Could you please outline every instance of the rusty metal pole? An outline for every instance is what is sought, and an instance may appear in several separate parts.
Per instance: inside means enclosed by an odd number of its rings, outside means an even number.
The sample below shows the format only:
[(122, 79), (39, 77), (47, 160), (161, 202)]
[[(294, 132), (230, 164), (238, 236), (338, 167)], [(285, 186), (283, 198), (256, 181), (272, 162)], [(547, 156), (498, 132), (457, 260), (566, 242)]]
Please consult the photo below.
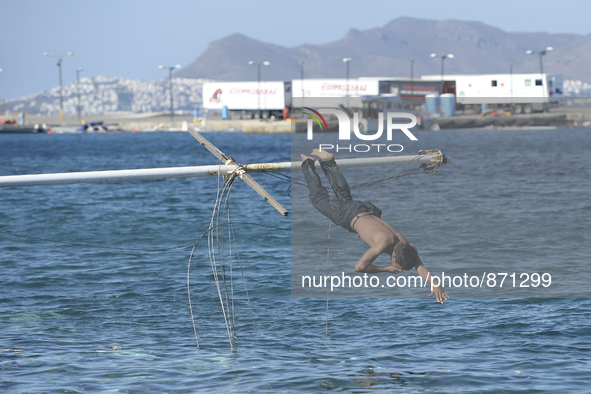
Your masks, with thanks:
[[(249, 175), (246, 172), (243, 168), (238, 168), (238, 176), (252, 188), (256, 192), (272, 206), (284, 216), (288, 216), (288, 211), (278, 202), (261, 186)], [(188, 132), (209, 151), (227, 166), (228, 165), (236, 165), (236, 161), (230, 156), (225, 154), (206, 139), (199, 133), (189, 127)]]

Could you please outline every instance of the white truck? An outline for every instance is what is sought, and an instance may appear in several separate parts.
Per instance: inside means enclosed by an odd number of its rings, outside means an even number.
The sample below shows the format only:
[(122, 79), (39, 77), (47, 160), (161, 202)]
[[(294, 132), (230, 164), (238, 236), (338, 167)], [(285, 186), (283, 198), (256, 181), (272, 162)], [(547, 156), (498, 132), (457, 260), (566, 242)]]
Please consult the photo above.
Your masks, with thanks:
[(291, 88), (291, 82), (277, 81), (267, 81), (258, 83), (259, 82), (207, 82), (203, 84), (203, 108), (210, 111), (219, 111), (226, 110), (235, 115), (238, 114), (243, 118), (253, 118), (258, 116), (258, 112), (261, 112), (264, 118), (272, 116), (283, 117), (283, 112), (286, 107), (291, 106), (292, 97)]
[[(563, 79), (561, 75), (555, 74), (548, 74), (532, 73), (530, 74), (494, 74), (472, 75), (445, 75), (445, 81), (455, 81), (456, 103), (462, 106), (472, 108), (479, 114), (483, 105), (488, 109), (495, 109), (504, 108), (516, 114), (536, 112), (545, 112), (549, 108), (558, 104), (558, 98), (563, 97)], [(441, 80), (441, 75), (421, 76), (422, 80)]]

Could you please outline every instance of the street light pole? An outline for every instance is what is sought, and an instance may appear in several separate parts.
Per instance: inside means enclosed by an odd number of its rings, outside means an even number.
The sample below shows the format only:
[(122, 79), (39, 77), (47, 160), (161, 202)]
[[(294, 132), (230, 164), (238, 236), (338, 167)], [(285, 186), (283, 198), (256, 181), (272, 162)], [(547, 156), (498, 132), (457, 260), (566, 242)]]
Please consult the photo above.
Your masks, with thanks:
[(65, 57), (72, 56), (75, 54), (72, 52), (68, 52), (67, 54), (63, 55), (56, 55), (51, 53), (45, 52), (42, 54), (45, 56), (58, 58), (58, 62), (57, 65), (59, 69), (59, 73), (60, 93), (60, 119), (63, 123), (64, 119), (63, 100), (63, 93), (62, 72), (62, 67), (61, 69), (62, 59)]
[(446, 58), (450, 58), (451, 59), (455, 57), (453, 54), (448, 54), (440, 56), (439, 56), (435, 53), (431, 53), (430, 56), (431, 57), (433, 58), (440, 57), (441, 59), (441, 80), (443, 83), (444, 79), (444, 61)]
[(414, 98), (414, 60), (411, 60), (410, 63), (410, 70), (411, 88), (411, 94), (413, 100)]
[(78, 122), (81, 123), (81, 112), (80, 97), (79, 84), (80, 76), (80, 72), (83, 71), (83, 68), (78, 68), (76, 71), (76, 77), (77, 75), (76, 81), (77, 101), (77, 106)]
[(528, 50), (527, 49), (526, 54), (530, 55), (538, 52), (539, 56), (540, 72), (543, 79), (543, 73), (544, 75), (543, 68), (543, 63), (542, 56), (546, 55), (549, 52), (551, 52), (555, 49), (552, 47), (546, 47), (545, 49), (538, 51)]
[[(4, 102), (0, 97), (0, 107), (4, 107)], [(2, 67), (1, 69), (0, 67), (0, 73), (4, 72), (3, 71)], [(6, 112), (4, 111), (6, 110), (2, 111), (2, 112)]]
[(343, 61), (346, 65), (346, 95), (348, 98), (349, 94), (349, 65), (352, 60), (352, 58), (343, 58)]
[(257, 67), (257, 79), (258, 83), (257, 88), (257, 100), (258, 114), (258, 118), (260, 119), (262, 118), (261, 114), (260, 99), (260, 93), (261, 71), (261, 67), (262, 65), (269, 66), (270, 62), (266, 61), (260, 62), (249, 61), (248, 64), (251, 65), (256, 65)]
[[(548, 53), (549, 52), (553, 52), (554, 48), (549, 46), (542, 50), (537, 51), (529, 50), (526, 51), (526, 54), (529, 55), (536, 53), (540, 54), (539, 55), (540, 73), (541, 89), (542, 87), (544, 97), (546, 97), (546, 96), (548, 92), (545, 90), (544, 85), (544, 79), (543, 62), (542, 57)], [(543, 110), (546, 111), (546, 109)], [(549, 96), (548, 98), (549, 101)]]
[(169, 73), (169, 81), (170, 103), (170, 113), (171, 129), (174, 117), (173, 96), (172, 74), (172, 71), (175, 69), (181, 68), (181, 65), (177, 64), (178, 65), (167, 67), (163, 65), (159, 65), (158, 68), (161, 69), (168, 69)]
[(300, 64), (301, 80), (302, 94), (302, 98), (306, 97), (305, 96), (304, 89), (304, 66), (305, 62), (302, 60), (301, 59)]
[(510, 59), (510, 96), (511, 110), (513, 111), (513, 70), (513, 59)]

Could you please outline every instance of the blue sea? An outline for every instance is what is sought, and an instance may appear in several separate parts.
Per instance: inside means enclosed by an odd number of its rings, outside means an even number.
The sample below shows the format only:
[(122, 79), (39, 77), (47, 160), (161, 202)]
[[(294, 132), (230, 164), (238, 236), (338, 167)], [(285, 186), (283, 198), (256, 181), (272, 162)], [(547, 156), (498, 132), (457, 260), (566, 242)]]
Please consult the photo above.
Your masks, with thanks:
[[(365, 392), (378, 389), (393, 392), (588, 392), (591, 385), (591, 274), (591, 167), (587, 156), (591, 148), (590, 129), (516, 130), (487, 129), (416, 132), (419, 142), (405, 145), (407, 151), (437, 147), (453, 160), (433, 174), (404, 177), (389, 184), (392, 198), (378, 198), (388, 220), (417, 246), (423, 262), (434, 274), (446, 271), (451, 274), (492, 272), (549, 273), (556, 279), (549, 288), (496, 289), (496, 294), (447, 288), (451, 299), (442, 305), (428, 297), (428, 289), (410, 297), (293, 298), (291, 288), (292, 256), (291, 217), (284, 218), (240, 180), (233, 185), (223, 212), (230, 212), (240, 261), (234, 258), (232, 272), (226, 267), (226, 289), (231, 289), (236, 340), (231, 348), (212, 269), (206, 235), (193, 247), (210, 225), (214, 205), (218, 199), (218, 177), (88, 184), (0, 188), (0, 392), (237, 392), (330, 391)], [(20, 135), (0, 135), (0, 175), (186, 166), (217, 164), (217, 160), (187, 133), (152, 133)], [(237, 132), (203, 133), (213, 143), (240, 163), (290, 161), (290, 135), (247, 135)], [(333, 263), (351, 268), (366, 248), (357, 238), (333, 228)], [(294, 201), (306, 203), (298, 186), (263, 173), (253, 177), (290, 211)], [(311, 243), (317, 242), (324, 254), (309, 256), (326, 266), (326, 223), (321, 231), (310, 233)], [(349, 240), (341, 256), (334, 242)], [(195, 323), (199, 349), (194, 335), (192, 317)], [(362, 198), (364, 189), (353, 192)]]

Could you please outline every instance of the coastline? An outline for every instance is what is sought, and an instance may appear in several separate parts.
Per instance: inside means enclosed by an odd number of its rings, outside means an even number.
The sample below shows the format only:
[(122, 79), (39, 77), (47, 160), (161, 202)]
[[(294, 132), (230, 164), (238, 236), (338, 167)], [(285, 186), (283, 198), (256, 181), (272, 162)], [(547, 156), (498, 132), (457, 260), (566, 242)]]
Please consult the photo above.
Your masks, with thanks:
[[(109, 131), (124, 132), (184, 131), (189, 127), (194, 127), (202, 131), (241, 131), (247, 134), (288, 134), (294, 132), (304, 132), (306, 123), (301, 120), (292, 119), (282, 120), (224, 120), (217, 118), (194, 119), (191, 114), (183, 114), (175, 115), (172, 123), (169, 114), (161, 113), (113, 113), (109, 114), (82, 116), (83, 121), (88, 123), (95, 122), (103, 122)], [(556, 108), (547, 113), (493, 116), (465, 115), (436, 118), (430, 126), (428, 130), (453, 129), (509, 128), (514, 130), (536, 128), (575, 127), (591, 127), (591, 108), (583, 107), (575, 108)], [(58, 115), (29, 115), (25, 117), (25, 126), (45, 125), (55, 133), (75, 133), (81, 125), (76, 115), (66, 115), (62, 123)]]

